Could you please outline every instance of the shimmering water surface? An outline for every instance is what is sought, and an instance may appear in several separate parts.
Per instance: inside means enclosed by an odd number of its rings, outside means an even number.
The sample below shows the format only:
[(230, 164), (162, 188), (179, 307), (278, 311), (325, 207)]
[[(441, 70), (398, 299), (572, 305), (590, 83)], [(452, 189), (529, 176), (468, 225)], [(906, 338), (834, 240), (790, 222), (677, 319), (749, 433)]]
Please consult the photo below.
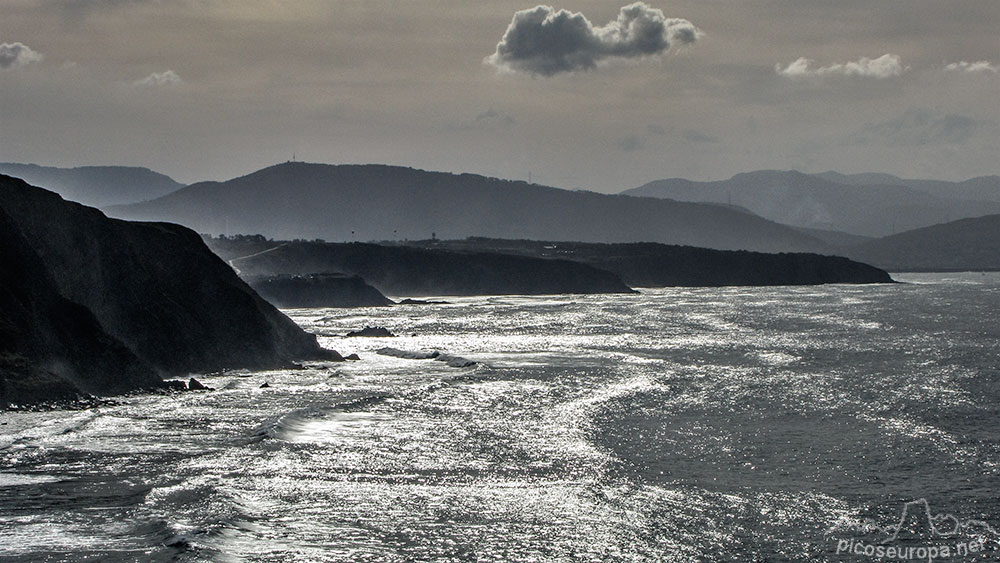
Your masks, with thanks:
[[(362, 356), (359, 362), (308, 365), (305, 370), (217, 375), (200, 378), (216, 391), (127, 397), (120, 405), (70, 412), (0, 414), (0, 559), (18, 561), (100, 560), (261, 561), (783, 561), (838, 560), (832, 529), (846, 522), (895, 523), (905, 502), (924, 497), (935, 511), (1000, 527), (1000, 274), (901, 275), (906, 285), (644, 290), (640, 295), (459, 298), (450, 305), (343, 310), (294, 310), (287, 313), (331, 348)], [(437, 350), (480, 362), (460, 369), (432, 359), (407, 359), (374, 353), (386, 346), (408, 351)], [(385, 326), (400, 336), (386, 340), (338, 337), (366, 325)]]

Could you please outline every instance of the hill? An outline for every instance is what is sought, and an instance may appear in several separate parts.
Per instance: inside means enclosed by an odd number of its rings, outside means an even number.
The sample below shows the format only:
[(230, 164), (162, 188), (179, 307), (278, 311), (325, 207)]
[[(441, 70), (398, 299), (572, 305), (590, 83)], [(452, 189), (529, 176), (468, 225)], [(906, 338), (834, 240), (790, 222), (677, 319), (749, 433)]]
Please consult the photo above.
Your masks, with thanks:
[[(360, 277), (383, 293), (398, 296), (458, 295), (631, 293), (631, 289), (612, 273), (573, 261), (545, 259), (483, 252), (459, 253), (440, 250), (358, 243), (289, 242), (275, 243), (263, 251), (250, 238), (245, 245), (230, 240), (208, 239), (214, 250), (226, 259), (248, 279), (266, 276), (305, 276), (317, 272), (338, 272)], [(250, 255), (239, 256), (248, 250)]]
[(125, 219), (175, 221), (205, 233), (258, 233), (278, 239), (321, 239), (337, 241), (391, 240), (479, 236), (603, 242), (650, 241), (728, 249), (749, 249), (775, 251), (827, 251), (830, 247), (814, 237), (736, 209), (719, 206), (573, 191), (465, 174), (458, 175), (379, 165), (326, 165), (286, 162), (231, 181), (197, 183), (151, 202), (108, 208), (108, 213)]
[(772, 254), (742, 251), (727, 251), (651, 243), (607, 244), (471, 238), (464, 240), (442, 241), (415, 241), (406, 244), (422, 247), (432, 247), (458, 252), (493, 252), (578, 261), (614, 273), (632, 287), (694, 286), (699, 287), (740, 286), (808, 285), (832, 283), (892, 283), (891, 277), (883, 270), (841, 257), (802, 253), (786, 253)]
[(0, 173), (22, 179), (30, 184), (56, 192), (66, 199), (87, 205), (97, 207), (118, 204), (125, 204), (154, 199), (180, 189), (183, 185), (162, 174), (141, 167), (107, 166), (91, 166), (71, 168), (59, 168), (32, 164), (0, 163)]
[(290, 366), (295, 359), (337, 359), (336, 353), (322, 350), (314, 339), (255, 293), (188, 228), (163, 223), (137, 223), (108, 219), (98, 210), (61, 199), (57, 194), (31, 186), (19, 179), (0, 175), (0, 272), (0, 331), (15, 335), (0, 339), (0, 386), (6, 395), (23, 395), (25, 389), (48, 389), (34, 398), (39, 400), (76, 390), (99, 394), (146, 386), (160, 377), (233, 368), (262, 368)]
[(1000, 270), (1000, 214), (981, 217), (964, 219), (910, 231), (864, 243), (849, 249), (850, 256), (892, 271), (923, 271)]
[[(621, 193), (626, 195), (666, 198), (683, 201), (725, 203), (743, 207), (762, 217), (792, 226), (829, 231), (841, 231), (855, 235), (878, 237), (960, 218), (1000, 213), (1000, 186), (993, 201), (987, 198), (989, 178), (975, 179), (948, 188), (943, 182), (925, 181), (905, 181), (885, 174), (848, 176), (832, 173), (809, 175), (794, 171), (757, 171), (736, 175), (725, 181), (703, 182), (675, 179), (655, 181)], [(983, 196), (983, 202), (968, 198), (972, 195)]]
[(208, 238), (210, 247), (248, 276), (299, 275), (314, 271), (337, 270), (361, 276), (386, 293), (398, 295), (460, 295), (538, 293), (595, 293), (628, 291), (627, 287), (759, 285), (804, 285), (830, 283), (892, 283), (887, 272), (845, 258), (801, 253), (770, 254), (741, 251), (725, 251), (647, 243), (611, 244), (488, 239), (476, 237), (460, 240), (428, 240), (378, 244), (298, 242), (279, 242), (253, 237)]
[(974, 201), (1000, 202), (1000, 176), (993, 175), (977, 177), (959, 182), (919, 179), (904, 179), (890, 174), (857, 174), (845, 175), (830, 171), (815, 175), (843, 184), (867, 186), (888, 185), (900, 185), (910, 187), (941, 198)]

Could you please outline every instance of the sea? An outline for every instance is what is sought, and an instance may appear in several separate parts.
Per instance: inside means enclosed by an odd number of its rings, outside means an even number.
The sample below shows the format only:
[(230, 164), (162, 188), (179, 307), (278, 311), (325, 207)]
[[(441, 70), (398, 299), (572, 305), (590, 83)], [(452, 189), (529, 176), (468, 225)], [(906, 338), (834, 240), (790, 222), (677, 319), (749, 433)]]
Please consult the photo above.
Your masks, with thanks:
[[(825, 561), (999, 561), (1000, 550), (1000, 273), (896, 274), (900, 284), (646, 289), (632, 295), (585, 295), (444, 297), (449, 303), (385, 308), (286, 310), (287, 314), (331, 349), (359, 355), (360, 361), (307, 364), (296, 370), (195, 375), (213, 391), (133, 395), (88, 410), (0, 413), (0, 561), (500, 562), (577, 561), (758, 562)], [(346, 338), (345, 333), (367, 326), (387, 327), (394, 338)]]

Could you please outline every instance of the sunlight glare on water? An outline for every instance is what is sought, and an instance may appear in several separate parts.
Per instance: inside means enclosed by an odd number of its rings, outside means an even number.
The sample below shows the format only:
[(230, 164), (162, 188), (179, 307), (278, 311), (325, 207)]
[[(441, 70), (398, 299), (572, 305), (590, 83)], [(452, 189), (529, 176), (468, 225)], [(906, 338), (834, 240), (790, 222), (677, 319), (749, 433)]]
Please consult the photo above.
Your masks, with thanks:
[[(1000, 524), (1000, 403), (998, 327), (981, 317), (1000, 308), (1000, 277), (926, 276), (909, 285), (644, 290), (640, 295), (447, 298), (452, 304), (351, 310), (307, 309), (287, 312), (327, 347), (362, 356), (359, 362), (309, 364), (300, 370), (198, 376), (216, 391), (128, 397), (113, 405), (77, 412), (3, 413), (0, 435), (0, 558), (16, 561), (50, 560), (389, 561), (749, 561), (837, 560), (826, 532), (841, 518), (897, 518), (900, 503), (926, 496), (941, 511)], [(404, 351), (438, 351), (479, 362), (460, 369), (441, 361), (379, 354), (386, 347)], [(397, 338), (347, 338), (341, 335), (366, 325), (386, 326)]]

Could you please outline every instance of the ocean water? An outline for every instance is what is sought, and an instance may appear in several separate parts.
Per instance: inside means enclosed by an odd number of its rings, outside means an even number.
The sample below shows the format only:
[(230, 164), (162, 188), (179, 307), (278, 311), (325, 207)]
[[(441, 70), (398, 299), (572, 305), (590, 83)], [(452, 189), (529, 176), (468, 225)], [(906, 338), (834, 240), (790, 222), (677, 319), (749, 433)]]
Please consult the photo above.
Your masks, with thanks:
[[(640, 295), (447, 298), (451, 305), (287, 311), (328, 347), (362, 356), (358, 363), (310, 364), (301, 370), (201, 376), (216, 391), (125, 397), (119, 404), (86, 411), (0, 413), (0, 561), (874, 561), (868, 546), (924, 548), (922, 560), (1000, 561), (1000, 274), (899, 275), (900, 285), (643, 290)], [(383, 346), (408, 351), (433, 350), (479, 362), (474, 366), (378, 354)], [(365, 325), (384, 325), (399, 336), (382, 340), (339, 336)], [(964, 543), (982, 549), (948, 559), (930, 558)]]

